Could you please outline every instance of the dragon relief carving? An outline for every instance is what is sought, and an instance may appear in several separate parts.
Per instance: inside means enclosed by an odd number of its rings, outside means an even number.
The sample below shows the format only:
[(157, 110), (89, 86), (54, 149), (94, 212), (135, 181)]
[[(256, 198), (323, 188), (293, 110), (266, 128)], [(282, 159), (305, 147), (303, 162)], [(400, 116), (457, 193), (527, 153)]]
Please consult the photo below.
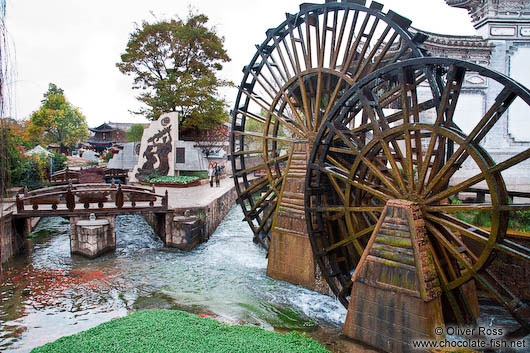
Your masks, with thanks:
[[(143, 154), (145, 161), (141, 168), (139, 168), (137, 173), (135, 176), (139, 179), (144, 179), (154, 174), (162, 176), (168, 175), (170, 167), (169, 164), (169, 154), (172, 150), (171, 126), (167, 126), (159, 131), (147, 140), (148, 144)], [(158, 161), (158, 166), (156, 169), (155, 167)]]

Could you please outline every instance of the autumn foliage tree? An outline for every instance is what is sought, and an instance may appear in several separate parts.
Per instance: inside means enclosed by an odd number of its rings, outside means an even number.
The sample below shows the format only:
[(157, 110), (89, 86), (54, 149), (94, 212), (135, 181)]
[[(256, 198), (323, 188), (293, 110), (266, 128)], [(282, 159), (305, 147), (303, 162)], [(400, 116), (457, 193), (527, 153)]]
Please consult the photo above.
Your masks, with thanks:
[(88, 137), (88, 128), (85, 116), (80, 112), (79, 108), (75, 107), (66, 100), (63, 90), (50, 82), (48, 91), (44, 93), (44, 98), (41, 102), (42, 104), (40, 108), (32, 113), (27, 131), (29, 136), (34, 144), (47, 144), (51, 143), (73, 147), (78, 142)]
[(181, 126), (191, 128), (208, 129), (216, 127), (222, 122), (227, 120), (226, 103), (219, 97), (218, 88), (229, 85), (229, 83), (217, 77), (222, 65), (230, 60), (223, 46), (224, 39), (217, 34), (215, 30), (207, 26), (208, 17), (202, 14), (190, 13), (185, 20), (179, 19), (164, 20), (153, 23), (144, 22), (131, 33), (125, 52), (117, 66), (121, 72), (134, 77), (133, 89), (142, 91), (136, 99), (148, 106), (135, 113), (141, 114), (152, 120), (158, 119), (163, 112), (181, 112)]

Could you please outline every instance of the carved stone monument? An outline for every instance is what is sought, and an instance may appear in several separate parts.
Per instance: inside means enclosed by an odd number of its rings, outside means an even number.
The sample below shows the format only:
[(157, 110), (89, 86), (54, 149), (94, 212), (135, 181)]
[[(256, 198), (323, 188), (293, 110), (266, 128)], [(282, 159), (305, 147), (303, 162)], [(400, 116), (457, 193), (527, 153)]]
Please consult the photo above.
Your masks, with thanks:
[(165, 113), (158, 120), (151, 122), (149, 128), (145, 129), (142, 138), (139, 154), (138, 163), (133, 171), (134, 180), (142, 179), (155, 174), (160, 176), (171, 175), (175, 175), (175, 154), (174, 145), (178, 138), (178, 113)]

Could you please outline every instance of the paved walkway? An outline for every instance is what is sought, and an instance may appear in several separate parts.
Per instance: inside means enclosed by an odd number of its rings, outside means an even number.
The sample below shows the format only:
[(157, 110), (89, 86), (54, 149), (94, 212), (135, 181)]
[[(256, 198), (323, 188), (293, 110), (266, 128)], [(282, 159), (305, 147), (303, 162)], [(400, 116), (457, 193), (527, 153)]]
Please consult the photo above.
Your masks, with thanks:
[(220, 187), (215, 187), (217, 186), (210, 187), (209, 183), (207, 184), (194, 187), (184, 188), (176, 188), (156, 187), (155, 189), (157, 194), (164, 194), (167, 189), (169, 198), (168, 203), (170, 209), (176, 208), (193, 207), (204, 207), (227, 192), (234, 187), (234, 180), (228, 176), (220, 180)]

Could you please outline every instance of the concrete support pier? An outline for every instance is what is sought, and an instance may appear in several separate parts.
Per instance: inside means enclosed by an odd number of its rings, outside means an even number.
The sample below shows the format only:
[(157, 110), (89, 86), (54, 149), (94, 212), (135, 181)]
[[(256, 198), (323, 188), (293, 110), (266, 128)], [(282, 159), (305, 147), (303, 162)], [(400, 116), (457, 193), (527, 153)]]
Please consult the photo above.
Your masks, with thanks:
[(304, 195), (305, 179), (308, 156), (311, 150), (311, 144), (306, 141), (298, 141), (294, 144), (292, 153), (289, 160), (286, 178), (282, 186), (281, 194), (275, 214), (272, 227), (267, 270), (267, 276), (277, 279), (302, 286), (326, 294), (331, 294), (331, 290), (321, 275), (320, 270), (315, 262), (307, 230), (305, 215)]
[(95, 258), (107, 252), (115, 250), (116, 246), (115, 227), (115, 220), (114, 216), (106, 216), (96, 219), (92, 216), (91, 219), (80, 219), (80, 217), (70, 217), (70, 245), (72, 254), (78, 254), (88, 258)]
[(201, 242), (203, 230), (202, 223), (199, 217), (186, 214), (188, 215), (177, 215), (172, 218), (171, 232), (168, 232), (165, 243), (167, 247), (177, 248), (183, 250), (189, 251), (196, 247)]
[(445, 337), (435, 335), (435, 327), (444, 327), (440, 285), (433, 261), (428, 250), (429, 244), (420, 207), (412, 202), (397, 200), (388, 201), (352, 278), (353, 285), (346, 320), (342, 333), (349, 337), (379, 348), (385, 351), (396, 353), (413, 351), (412, 340), (437, 340)]

